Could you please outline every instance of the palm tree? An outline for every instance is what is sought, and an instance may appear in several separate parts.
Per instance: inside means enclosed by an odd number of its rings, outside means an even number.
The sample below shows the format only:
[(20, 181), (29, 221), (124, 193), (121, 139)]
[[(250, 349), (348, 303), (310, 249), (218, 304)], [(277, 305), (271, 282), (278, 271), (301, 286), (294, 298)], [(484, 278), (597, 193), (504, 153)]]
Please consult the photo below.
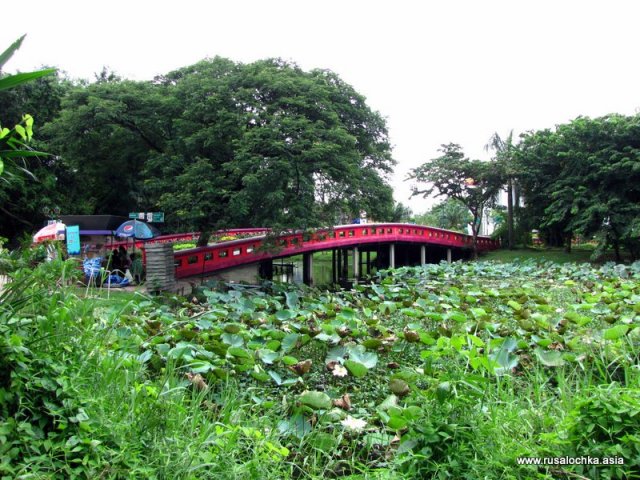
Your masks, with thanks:
[(506, 174), (507, 184), (507, 244), (509, 249), (515, 248), (514, 233), (514, 182), (515, 170), (514, 159), (515, 147), (513, 143), (513, 130), (511, 130), (504, 141), (497, 132), (493, 134), (485, 146), (485, 151), (493, 150), (496, 154), (496, 158), (497, 162), (501, 163)]

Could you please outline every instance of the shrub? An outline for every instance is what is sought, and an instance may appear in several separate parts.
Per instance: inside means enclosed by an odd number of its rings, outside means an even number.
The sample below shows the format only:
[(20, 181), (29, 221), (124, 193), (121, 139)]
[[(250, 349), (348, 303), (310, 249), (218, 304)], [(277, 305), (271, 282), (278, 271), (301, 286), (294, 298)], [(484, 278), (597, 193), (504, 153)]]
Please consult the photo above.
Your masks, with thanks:
[(555, 442), (563, 447), (565, 455), (573, 457), (596, 457), (601, 459), (619, 457), (624, 458), (624, 465), (592, 466), (576, 466), (577, 472), (592, 479), (615, 479), (638, 478), (640, 474), (640, 389), (623, 387), (616, 383), (602, 385), (581, 391), (577, 400), (558, 433), (553, 435)]

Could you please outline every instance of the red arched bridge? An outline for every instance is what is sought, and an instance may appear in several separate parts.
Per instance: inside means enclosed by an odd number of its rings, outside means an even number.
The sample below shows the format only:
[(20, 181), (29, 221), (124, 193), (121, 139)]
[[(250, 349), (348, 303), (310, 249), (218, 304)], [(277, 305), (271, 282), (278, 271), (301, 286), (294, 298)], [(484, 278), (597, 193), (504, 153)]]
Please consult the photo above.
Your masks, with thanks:
[[(176, 278), (211, 275), (219, 272), (249, 267), (255, 269), (255, 274), (264, 278), (273, 278), (273, 260), (303, 254), (303, 281), (308, 284), (313, 283), (312, 272), (313, 252), (332, 251), (333, 283), (345, 281), (351, 264), (350, 277), (356, 280), (364, 273), (370, 273), (372, 267), (382, 268), (438, 262), (445, 259), (449, 261), (469, 257), (472, 250), (472, 236), (460, 233), (421, 225), (395, 223), (353, 224), (306, 232), (298, 231), (275, 234), (266, 229), (244, 229), (228, 230), (227, 234), (256, 235), (246, 238), (222, 242), (203, 247), (175, 251)], [(171, 242), (197, 238), (197, 233), (161, 236), (149, 242)], [(477, 247), (480, 252), (498, 248), (499, 242), (486, 237), (477, 237)], [(137, 246), (144, 246), (137, 241)]]

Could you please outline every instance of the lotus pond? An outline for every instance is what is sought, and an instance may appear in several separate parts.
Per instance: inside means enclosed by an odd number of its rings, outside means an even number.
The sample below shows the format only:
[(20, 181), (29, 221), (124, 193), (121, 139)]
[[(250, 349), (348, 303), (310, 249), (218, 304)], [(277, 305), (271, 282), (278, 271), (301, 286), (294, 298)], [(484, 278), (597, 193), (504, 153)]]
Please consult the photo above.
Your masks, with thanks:
[[(587, 264), (516, 263), (475, 262), (433, 265), (380, 272), (374, 281), (347, 291), (332, 292), (272, 283), (259, 290), (240, 286), (199, 290), (191, 297), (139, 298), (122, 305), (65, 298), (66, 312), (76, 312), (74, 340), (66, 342), (67, 358), (84, 358), (81, 366), (63, 374), (74, 381), (66, 395), (74, 398), (73, 409), (51, 399), (52, 431), (66, 440), (65, 460), (58, 466), (60, 472), (90, 472), (105, 479), (142, 475), (157, 478), (640, 478), (640, 269), (638, 265), (593, 267)], [(616, 465), (518, 465), (518, 457), (616, 458)], [(19, 459), (6, 456), (4, 462), (19, 473), (28, 471)], [(39, 441), (50, 435), (44, 428)]]

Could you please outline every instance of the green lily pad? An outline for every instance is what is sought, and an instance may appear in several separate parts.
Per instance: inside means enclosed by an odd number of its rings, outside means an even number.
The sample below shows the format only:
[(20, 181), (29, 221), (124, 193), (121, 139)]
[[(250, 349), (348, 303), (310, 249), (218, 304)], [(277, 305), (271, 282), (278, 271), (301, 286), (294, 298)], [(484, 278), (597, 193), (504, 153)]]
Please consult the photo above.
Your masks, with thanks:
[(362, 363), (351, 360), (346, 360), (344, 364), (348, 371), (355, 377), (360, 378), (365, 376), (369, 369), (364, 365)]
[(287, 353), (294, 349), (301, 335), (295, 333), (291, 333), (286, 335), (281, 342), (281, 348), (283, 352)]
[(393, 407), (397, 407), (398, 403), (398, 397), (394, 394), (392, 394), (387, 397), (386, 397), (384, 401), (377, 406), (377, 408), (383, 411), (385, 411)]
[(382, 341), (378, 339), (376, 339), (370, 338), (372, 339), (367, 339), (362, 342), (362, 344), (365, 348), (374, 350), (375, 349), (376, 349), (382, 345)]
[(557, 367), (561, 366), (565, 364), (565, 362), (560, 351), (554, 350), (543, 350), (539, 348), (535, 348), (535, 353), (537, 357), (543, 365), (551, 367)]
[(326, 393), (317, 391), (305, 391), (299, 395), (298, 399), (301, 404), (306, 405), (314, 409), (322, 409), (327, 410), (331, 408), (332, 404), (330, 397)]
[(293, 414), (289, 419), (280, 421), (278, 424), (278, 429), (282, 435), (293, 435), (298, 438), (302, 438), (306, 435), (311, 432), (312, 428), (308, 420), (306, 420), (304, 416), (300, 414)]
[(630, 327), (629, 325), (617, 325), (604, 331), (604, 339), (609, 340), (616, 340), (624, 336), (629, 331)]
[(268, 364), (272, 364), (275, 360), (279, 358), (279, 354), (271, 350), (265, 349), (258, 349), (257, 352), (258, 356), (263, 363)]
[(232, 346), (227, 350), (227, 354), (239, 358), (251, 358), (251, 354), (244, 349), (243, 348), (235, 347)]
[(268, 381), (272, 377), (260, 367), (259, 368), (256, 364), (251, 372), (251, 376), (255, 379), (264, 382)]
[(400, 416), (391, 416), (389, 420), (387, 422), (387, 426), (392, 429), (395, 430), (399, 430), (407, 426), (408, 420)]
[(351, 360), (359, 363), (370, 369), (375, 367), (377, 363), (378, 359), (378, 354), (371, 352), (367, 352), (363, 346), (359, 345), (354, 347), (348, 348), (349, 358)]
[(240, 347), (244, 345), (244, 340), (242, 336), (232, 333), (225, 333), (221, 335), (221, 340), (225, 343), (233, 347)]
[(292, 319), (295, 315), (291, 310), (279, 310), (275, 315), (276, 319), (282, 322)]
[(522, 306), (519, 303), (512, 300), (511, 300), (507, 302), (507, 305), (513, 309), (514, 311), (518, 312), (522, 310)]
[(283, 356), (282, 359), (282, 361), (285, 365), (290, 366), (295, 364), (298, 363), (298, 359), (292, 356)]

